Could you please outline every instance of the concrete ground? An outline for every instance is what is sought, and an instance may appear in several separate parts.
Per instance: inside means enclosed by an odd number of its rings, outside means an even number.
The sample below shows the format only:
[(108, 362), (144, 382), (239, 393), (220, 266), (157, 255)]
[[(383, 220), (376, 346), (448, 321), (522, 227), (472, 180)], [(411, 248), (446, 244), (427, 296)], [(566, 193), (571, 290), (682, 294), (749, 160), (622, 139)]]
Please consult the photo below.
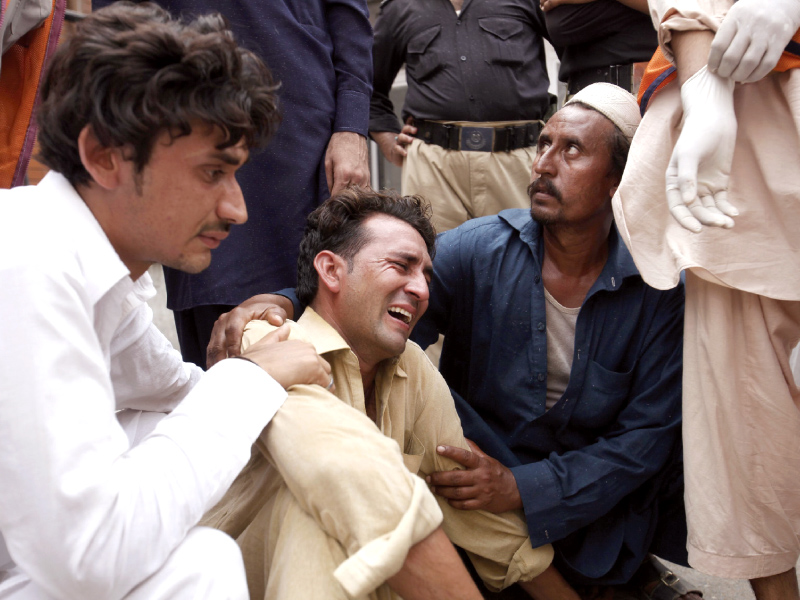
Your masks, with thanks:
[[(754, 596), (747, 581), (743, 580), (728, 580), (703, 574), (691, 569), (667, 563), (669, 567), (680, 577), (692, 585), (703, 591), (705, 600), (754, 600)], [(166, 308), (166, 295), (164, 289), (163, 271), (160, 266), (152, 266), (150, 272), (156, 285), (157, 296), (149, 302), (154, 312), (154, 320), (156, 325), (168, 338), (177, 349), (178, 345), (177, 337), (171, 311)]]

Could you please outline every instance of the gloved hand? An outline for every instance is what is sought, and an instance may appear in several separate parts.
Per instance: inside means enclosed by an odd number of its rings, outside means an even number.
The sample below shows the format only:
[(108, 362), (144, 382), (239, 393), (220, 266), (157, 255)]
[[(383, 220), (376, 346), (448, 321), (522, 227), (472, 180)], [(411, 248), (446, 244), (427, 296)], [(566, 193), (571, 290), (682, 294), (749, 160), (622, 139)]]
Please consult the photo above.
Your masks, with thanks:
[(684, 115), (682, 130), (672, 154), (666, 174), (666, 195), (671, 214), (683, 227), (697, 233), (702, 229), (702, 225), (732, 227), (734, 223), (732, 217), (738, 215), (738, 211), (727, 200), (727, 190), (736, 137), (737, 123), (733, 105), (734, 81), (709, 72), (705, 66), (683, 84), (681, 93)]
[(709, 53), (708, 66), (711, 71), (738, 82), (755, 82), (766, 76), (776, 65), (784, 48), (800, 26), (800, 0), (738, 0), (728, 12), (715, 36)]

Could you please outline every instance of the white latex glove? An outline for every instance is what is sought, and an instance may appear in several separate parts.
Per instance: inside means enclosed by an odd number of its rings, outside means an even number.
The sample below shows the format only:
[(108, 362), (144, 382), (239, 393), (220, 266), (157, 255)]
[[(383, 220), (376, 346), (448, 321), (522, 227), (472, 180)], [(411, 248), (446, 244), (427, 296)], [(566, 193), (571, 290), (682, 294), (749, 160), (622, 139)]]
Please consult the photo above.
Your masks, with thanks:
[(681, 93), (684, 115), (682, 130), (672, 154), (666, 174), (666, 195), (671, 214), (683, 227), (697, 233), (705, 225), (729, 228), (734, 224), (732, 217), (738, 215), (738, 211), (727, 200), (727, 189), (733, 156), (737, 125), (733, 104), (734, 81), (709, 72), (705, 66), (683, 84)]
[(722, 77), (728, 77), (738, 82), (755, 82), (766, 76), (776, 65), (784, 48), (800, 26), (800, 0), (738, 0), (728, 12), (715, 36), (709, 53), (708, 68)]

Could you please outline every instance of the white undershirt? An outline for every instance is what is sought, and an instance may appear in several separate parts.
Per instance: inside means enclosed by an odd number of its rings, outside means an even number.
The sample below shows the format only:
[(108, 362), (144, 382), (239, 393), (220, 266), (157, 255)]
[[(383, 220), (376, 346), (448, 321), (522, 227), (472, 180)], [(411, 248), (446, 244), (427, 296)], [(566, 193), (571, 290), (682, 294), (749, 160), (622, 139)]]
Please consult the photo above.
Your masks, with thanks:
[(547, 379), (546, 408), (551, 409), (562, 396), (568, 384), (573, 358), (576, 324), (580, 307), (572, 308), (565, 307), (558, 303), (545, 287), (547, 335)]

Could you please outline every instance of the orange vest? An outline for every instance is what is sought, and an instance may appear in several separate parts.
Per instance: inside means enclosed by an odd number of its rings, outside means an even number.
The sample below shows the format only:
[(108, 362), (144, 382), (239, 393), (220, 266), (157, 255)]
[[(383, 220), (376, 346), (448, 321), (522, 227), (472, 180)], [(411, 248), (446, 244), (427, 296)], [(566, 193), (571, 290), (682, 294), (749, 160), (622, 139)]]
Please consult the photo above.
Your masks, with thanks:
[[(32, 152), (36, 134), (35, 122), (32, 118), (38, 98), (40, 84), (46, 63), (55, 50), (63, 22), (67, 0), (53, 0), (53, 7), (49, 16), (41, 26), (29, 32), (22, 37), (2, 55), (2, 67), (0, 71), (0, 188), (9, 188), (23, 183)], [(3, 13), (11, 0), (1, 0)]]
[[(650, 100), (677, 77), (676, 68), (666, 59), (659, 46), (647, 66), (639, 88), (638, 99), (640, 106), (640, 111), (643, 117)], [(784, 50), (781, 57), (773, 71), (778, 72), (784, 72), (793, 68), (800, 67), (800, 30), (797, 31)]]

